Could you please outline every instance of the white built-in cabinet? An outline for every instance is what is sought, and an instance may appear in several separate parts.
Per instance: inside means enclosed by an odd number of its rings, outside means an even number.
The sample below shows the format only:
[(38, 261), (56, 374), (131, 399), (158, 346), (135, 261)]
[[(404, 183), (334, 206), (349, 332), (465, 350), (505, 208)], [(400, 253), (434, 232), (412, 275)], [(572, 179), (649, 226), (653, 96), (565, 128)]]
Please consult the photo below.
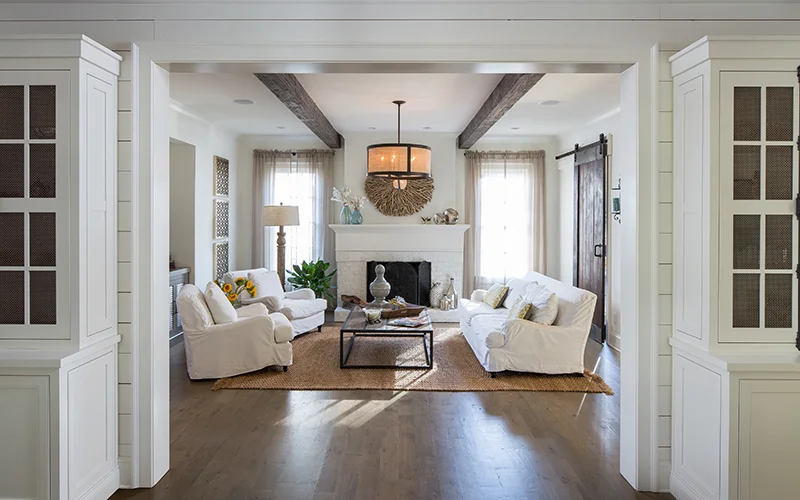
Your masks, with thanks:
[(798, 332), (798, 223), (794, 204), (800, 190), (798, 156), (800, 128), (798, 69), (800, 62), (800, 39), (706, 37), (672, 57), (674, 109), (673, 301), (672, 464), (670, 491), (679, 499), (727, 499), (747, 500), (799, 498), (800, 425), (800, 355), (795, 345)]
[(0, 498), (61, 500), (106, 498), (119, 487), (117, 420), (117, 288), (116, 207), (117, 81), (120, 57), (90, 39), (79, 36), (0, 38), (0, 160), (3, 166), (0, 181), (0, 313)]

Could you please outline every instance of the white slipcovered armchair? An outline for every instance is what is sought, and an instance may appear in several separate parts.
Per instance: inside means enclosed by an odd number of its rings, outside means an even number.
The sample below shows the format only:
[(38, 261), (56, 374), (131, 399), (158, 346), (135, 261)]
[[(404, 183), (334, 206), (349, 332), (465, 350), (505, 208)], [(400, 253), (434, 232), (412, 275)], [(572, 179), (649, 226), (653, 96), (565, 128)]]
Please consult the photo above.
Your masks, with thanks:
[(237, 278), (250, 279), (257, 285), (256, 297), (252, 297), (244, 291), (240, 299), (243, 305), (260, 303), (266, 306), (270, 313), (281, 312), (290, 322), (295, 336), (315, 330), (320, 331), (325, 321), (325, 311), (327, 307), (327, 300), (320, 298), (316, 298), (315, 293), (309, 289), (301, 289), (288, 292), (284, 292), (277, 272), (261, 268), (248, 270), (237, 271), (226, 273), (223, 277), (224, 281), (234, 285)]
[(262, 304), (254, 304), (242, 307), (237, 310), (238, 319), (232, 323), (215, 324), (202, 291), (194, 285), (186, 284), (182, 289), (177, 299), (177, 306), (182, 322), (188, 374), (191, 379), (219, 378), (237, 375), (261, 369), (270, 366), (282, 366), (285, 371), (292, 362), (292, 347), (290, 341), (293, 337), (292, 327), (287, 318), (280, 313), (268, 314), (267, 308)]

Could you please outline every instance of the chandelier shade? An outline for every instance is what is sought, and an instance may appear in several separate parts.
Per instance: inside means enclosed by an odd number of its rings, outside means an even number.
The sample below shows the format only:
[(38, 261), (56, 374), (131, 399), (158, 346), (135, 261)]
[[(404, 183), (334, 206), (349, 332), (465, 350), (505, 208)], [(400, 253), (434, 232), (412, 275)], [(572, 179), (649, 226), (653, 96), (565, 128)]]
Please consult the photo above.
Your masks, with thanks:
[(380, 177), (392, 179), (396, 189), (404, 189), (409, 179), (421, 179), (430, 178), (431, 172), (431, 150), (429, 146), (400, 142), (400, 107), (406, 101), (397, 100), (392, 102), (397, 106), (397, 143), (388, 143), (374, 144), (367, 147), (367, 177)]
[(367, 176), (410, 179), (430, 177), (431, 167), (431, 148), (424, 145), (402, 143), (373, 144), (367, 147)]

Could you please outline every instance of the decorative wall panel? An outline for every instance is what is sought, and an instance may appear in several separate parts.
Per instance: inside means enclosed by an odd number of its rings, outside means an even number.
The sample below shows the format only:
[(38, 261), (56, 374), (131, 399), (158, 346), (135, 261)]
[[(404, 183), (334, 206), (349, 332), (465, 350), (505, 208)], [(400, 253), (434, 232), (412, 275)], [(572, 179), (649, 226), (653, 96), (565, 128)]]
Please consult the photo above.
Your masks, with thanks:
[(224, 273), (228, 272), (229, 264), (229, 239), (230, 218), (229, 193), (229, 161), (223, 157), (214, 156), (213, 182), (214, 186), (212, 233), (214, 242), (212, 255), (213, 261), (213, 275), (215, 279), (221, 278)]
[(225, 158), (214, 156), (214, 196), (222, 196), (226, 197), (229, 196), (229, 161)]
[(227, 239), (229, 236), (229, 202), (226, 200), (214, 200), (214, 228), (213, 232), (215, 240), (222, 239)]
[(213, 245), (213, 277), (216, 279), (221, 279), (223, 275), (229, 271), (229, 244), (227, 240), (222, 242), (215, 242)]

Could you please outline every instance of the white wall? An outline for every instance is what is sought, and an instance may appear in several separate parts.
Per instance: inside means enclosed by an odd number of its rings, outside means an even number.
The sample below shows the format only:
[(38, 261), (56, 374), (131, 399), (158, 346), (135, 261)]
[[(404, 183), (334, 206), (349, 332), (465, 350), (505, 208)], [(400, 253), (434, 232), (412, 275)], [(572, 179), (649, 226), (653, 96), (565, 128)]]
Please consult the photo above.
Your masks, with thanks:
[[(431, 202), (418, 213), (407, 217), (392, 217), (381, 214), (368, 202), (362, 211), (365, 224), (418, 224), (421, 216), (427, 216), (451, 207), (464, 214), (464, 185), (465, 151), (456, 148), (457, 134), (443, 133), (405, 133), (401, 136), (403, 141), (427, 145), (432, 148), (432, 176), (435, 182), (434, 194)], [(485, 138), (474, 145), (473, 150), (545, 150), (547, 159), (546, 167), (547, 227), (548, 241), (546, 246), (547, 258), (547, 274), (558, 277), (559, 264), (559, 196), (558, 173), (554, 159), (557, 144), (554, 137), (527, 137), (501, 138)], [(334, 159), (334, 187), (349, 186), (355, 193), (363, 195), (366, 172), (366, 147), (371, 144), (396, 141), (396, 134), (372, 133), (346, 133), (343, 149), (336, 151)], [(289, 150), (311, 148), (327, 148), (316, 136), (241, 136), (238, 142), (239, 163), (236, 170), (239, 186), (250, 186), (252, 177), (253, 149), (270, 149)], [(237, 249), (234, 255), (233, 267), (237, 269), (249, 268), (251, 264), (252, 233), (250, 229), (252, 218), (252, 193), (247, 187), (241, 190), (235, 201), (236, 218), (241, 229), (233, 233)], [(331, 210), (335, 217), (341, 206), (331, 201)]]
[[(195, 263), (195, 192), (193, 188), (195, 183), (196, 149), (194, 145), (178, 142), (174, 139), (170, 143), (170, 179), (179, 181), (170, 183), (170, 211), (169, 215), (170, 225), (170, 254), (178, 268), (189, 267), (194, 273)], [(189, 274), (191, 282), (193, 274)]]
[[(574, 221), (574, 157), (570, 156), (557, 161), (559, 178), (560, 204), (560, 226), (559, 259), (560, 263), (559, 280), (568, 283), (573, 283)], [(616, 187), (621, 175), (619, 166), (614, 159), (614, 138), (619, 126), (619, 109), (612, 114), (602, 117), (580, 128), (558, 135), (558, 154), (571, 150), (576, 143), (583, 145), (598, 141), (600, 133), (606, 134), (609, 138), (611, 157), (608, 178), (609, 187)], [(608, 341), (615, 347), (619, 347), (618, 339), (620, 330), (619, 311), (620, 306), (621, 254), (618, 250), (622, 241), (620, 223), (611, 217), (611, 199), (617, 192), (608, 191), (606, 195), (608, 206), (608, 264), (611, 310), (609, 321), (610, 335), (617, 337)], [(621, 199), (622, 218), (626, 209), (625, 200)], [(630, 204), (626, 208), (632, 208)]]
[[(434, 180), (434, 191), (432, 199), (419, 213), (404, 217), (394, 217), (383, 215), (368, 202), (362, 211), (365, 224), (415, 224), (420, 222), (420, 216), (431, 216), (448, 208), (453, 208), (463, 213), (463, 199), (460, 206), (457, 202), (458, 195), (459, 175), (463, 180), (463, 154), (457, 154), (456, 142), (457, 134), (447, 133), (419, 133), (403, 132), (401, 138), (402, 142), (421, 144), (431, 146), (431, 175)], [(367, 168), (367, 146), (379, 143), (392, 143), (397, 141), (396, 132), (383, 133), (379, 132), (355, 133), (345, 134), (343, 183), (360, 195), (364, 195), (364, 184)]]
[[(545, 225), (546, 243), (546, 275), (559, 279), (560, 261), (560, 234), (562, 230), (560, 218), (560, 198), (559, 173), (555, 157), (559, 152), (556, 138), (549, 136), (540, 136), (538, 137), (485, 137), (476, 143), (470, 150), (508, 150), (512, 151), (531, 150), (544, 150), (546, 159), (545, 167), (546, 171), (545, 177), (546, 219)], [(465, 159), (463, 153), (460, 149), (457, 158), (458, 167), (459, 193), (462, 207), (463, 207), (464, 185), (464, 167)]]
[[(202, 287), (212, 279), (213, 203), (213, 156), (228, 158), (230, 170), (229, 195), (233, 205), (239, 194), (236, 171), (239, 162), (237, 145), (235, 136), (231, 133), (190, 114), (178, 106), (173, 105), (170, 112), (169, 127), (170, 137), (195, 147), (194, 180), (171, 177), (171, 194), (175, 190), (192, 190), (194, 194), (194, 268), (192, 272), (194, 283)], [(235, 210), (230, 211), (229, 235), (235, 235), (240, 232)], [(230, 246), (230, 256), (236, 255), (237, 241), (231, 237)], [(233, 257), (230, 264), (234, 264)]]

